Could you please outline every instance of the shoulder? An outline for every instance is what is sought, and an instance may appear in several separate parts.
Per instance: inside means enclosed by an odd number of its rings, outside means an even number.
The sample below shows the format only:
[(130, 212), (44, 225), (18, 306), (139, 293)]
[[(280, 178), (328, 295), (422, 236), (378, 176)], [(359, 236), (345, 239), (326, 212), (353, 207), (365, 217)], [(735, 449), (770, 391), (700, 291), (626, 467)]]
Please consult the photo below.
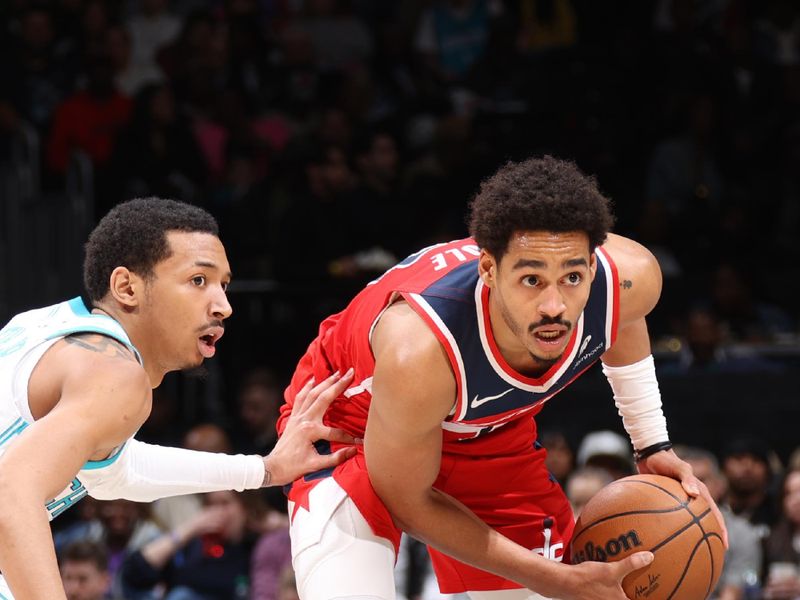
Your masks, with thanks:
[(631, 239), (610, 233), (608, 239), (602, 247), (611, 258), (617, 267), (620, 290), (620, 319), (623, 323), (643, 317), (650, 313), (657, 303), (660, 296), (662, 285), (662, 279), (660, 267), (654, 255), (646, 247)]
[(402, 396), (405, 405), (412, 411), (419, 410), (419, 414), (429, 411), (436, 413), (439, 420), (450, 410), (455, 399), (455, 379), (445, 349), (427, 323), (406, 302), (398, 301), (386, 310), (374, 330), (372, 340), (373, 353), (375, 357), (375, 379), (373, 383), (373, 399), (380, 396), (379, 391), (392, 390), (391, 397)]
[(397, 301), (386, 309), (375, 327), (372, 338), (372, 347), (377, 363), (378, 359), (391, 360), (399, 364), (414, 364), (444, 355), (444, 351), (438, 339), (430, 327), (414, 309), (406, 301)]
[(148, 406), (151, 390), (149, 378), (129, 348), (111, 337), (95, 333), (79, 333), (65, 337), (46, 352), (33, 374), (31, 384), (44, 391), (52, 390), (55, 394), (57, 402), (68, 401), (74, 403), (99, 403), (104, 408), (120, 409), (124, 406), (123, 414), (138, 414)]

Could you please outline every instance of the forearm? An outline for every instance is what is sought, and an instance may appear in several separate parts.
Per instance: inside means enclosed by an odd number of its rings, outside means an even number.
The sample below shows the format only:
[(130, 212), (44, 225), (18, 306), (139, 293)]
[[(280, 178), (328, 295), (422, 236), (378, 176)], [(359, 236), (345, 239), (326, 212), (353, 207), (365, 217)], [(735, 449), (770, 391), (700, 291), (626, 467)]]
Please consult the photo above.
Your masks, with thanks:
[(152, 445), (131, 439), (117, 461), (106, 468), (81, 472), (81, 479), (92, 497), (103, 500), (121, 498), (142, 502), (147, 502), (164, 497), (194, 493), (203, 493), (213, 491), (255, 489), (260, 487), (264, 481), (265, 469), (263, 458), (256, 456), (232, 455), (210, 453)]
[(43, 505), (32, 498), (18, 496), (13, 490), (3, 490), (3, 508), (0, 515), (0, 569), (16, 597), (32, 600), (57, 600), (65, 598), (47, 518)]
[(387, 502), (394, 517), (406, 532), (458, 560), (517, 582), (526, 587), (547, 597), (557, 597), (565, 590), (567, 566), (547, 559), (517, 544), (486, 525), (465, 507), (452, 498), (436, 490), (432, 489), (412, 502), (403, 502), (403, 492), (398, 491), (391, 495), (401, 502)]

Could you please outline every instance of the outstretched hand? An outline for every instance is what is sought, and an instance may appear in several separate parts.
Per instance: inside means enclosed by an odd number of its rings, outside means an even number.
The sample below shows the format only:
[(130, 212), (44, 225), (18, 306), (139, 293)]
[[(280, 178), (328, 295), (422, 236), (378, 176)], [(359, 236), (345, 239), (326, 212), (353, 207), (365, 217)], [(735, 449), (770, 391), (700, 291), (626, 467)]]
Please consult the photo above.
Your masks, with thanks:
[(265, 459), (266, 468), (271, 475), (268, 485), (284, 485), (293, 481), (304, 474), (335, 466), (355, 455), (357, 449), (353, 446), (340, 449), (328, 455), (320, 455), (314, 446), (314, 442), (322, 439), (347, 444), (355, 444), (360, 442), (342, 430), (324, 425), (322, 421), (324, 414), (332, 402), (344, 392), (352, 381), (354, 372), (351, 367), (343, 376), (337, 372), (316, 386), (313, 378), (299, 391), (294, 400), (292, 411), (282, 434), (271, 453)]
[(691, 466), (686, 462), (680, 459), (673, 451), (669, 450), (656, 453), (646, 458), (638, 463), (638, 471), (643, 474), (655, 474), (667, 476), (680, 481), (684, 490), (690, 497), (702, 496), (706, 501), (720, 525), (724, 544), (726, 549), (729, 547), (727, 529), (722, 515), (716, 503), (711, 496), (706, 485), (695, 476)]

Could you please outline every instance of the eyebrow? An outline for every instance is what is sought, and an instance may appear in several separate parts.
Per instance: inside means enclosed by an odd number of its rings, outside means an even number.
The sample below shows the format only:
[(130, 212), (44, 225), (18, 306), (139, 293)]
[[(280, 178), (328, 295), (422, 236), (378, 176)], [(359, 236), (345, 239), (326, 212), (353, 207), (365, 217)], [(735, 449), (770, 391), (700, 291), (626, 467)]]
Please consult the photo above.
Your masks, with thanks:
[[(547, 268), (547, 263), (543, 261), (535, 259), (520, 259), (513, 265), (512, 270), (526, 268), (543, 269)], [(562, 263), (562, 268), (588, 267), (587, 259), (580, 257), (582, 258), (574, 258), (566, 260)]]
[[(194, 266), (209, 268), (216, 270), (220, 269), (215, 263), (207, 261), (195, 261)], [(229, 271), (225, 274), (227, 279), (231, 279), (233, 274)]]

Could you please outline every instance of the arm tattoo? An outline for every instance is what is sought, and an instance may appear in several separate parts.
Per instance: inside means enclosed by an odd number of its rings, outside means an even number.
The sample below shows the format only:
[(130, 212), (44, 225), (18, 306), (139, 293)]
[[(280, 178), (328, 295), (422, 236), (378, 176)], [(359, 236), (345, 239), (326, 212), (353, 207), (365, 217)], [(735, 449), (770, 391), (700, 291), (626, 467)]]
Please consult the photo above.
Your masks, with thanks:
[(627, 279), (623, 279), (625, 280), (620, 281), (620, 287), (623, 289), (630, 289), (633, 285), (631, 280)]
[(121, 358), (136, 362), (136, 359), (129, 348), (111, 337), (102, 334), (90, 333), (79, 333), (64, 337), (66, 342), (84, 349), (114, 358)]

